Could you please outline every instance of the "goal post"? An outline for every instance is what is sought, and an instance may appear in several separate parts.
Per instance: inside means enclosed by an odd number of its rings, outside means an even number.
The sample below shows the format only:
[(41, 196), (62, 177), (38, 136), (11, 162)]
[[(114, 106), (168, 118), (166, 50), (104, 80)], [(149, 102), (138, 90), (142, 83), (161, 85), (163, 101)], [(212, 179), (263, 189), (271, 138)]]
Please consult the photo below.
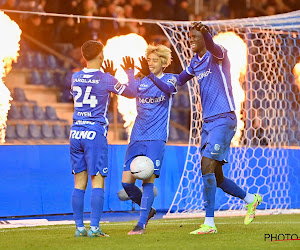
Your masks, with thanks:
[[(231, 65), (231, 78), (238, 120), (238, 130), (232, 142), (229, 159), (229, 163), (223, 166), (224, 175), (230, 178), (246, 191), (253, 193), (259, 193), (264, 197), (258, 213), (268, 213), (293, 211), (300, 207), (300, 198), (295, 187), (300, 184), (298, 151), (291, 147), (298, 147), (300, 140), (300, 82), (297, 82), (297, 73), (294, 69), (300, 61), (300, 11), (290, 13), (267, 17), (228, 20), (204, 21), (203, 23), (209, 26), (216, 43), (221, 44), (227, 49)], [(194, 79), (188, 82), (191, 110), (190, 134), (188, 151), (182, 176), (172, 203), (164, 218), (205, 216), (202, 195), (203, 186), (200, 166), (201, 158), (200, 151), (202, 118), (198, 83)], [(177, 54), (183, 69), (188, 65), (193, 55), (188, 43), (190, 22), (158, 22)], [(216, 198), (216, 215), (234, 215), (243, 212), (245, 203), (238, 198), (228, 195), (217, 189)]]

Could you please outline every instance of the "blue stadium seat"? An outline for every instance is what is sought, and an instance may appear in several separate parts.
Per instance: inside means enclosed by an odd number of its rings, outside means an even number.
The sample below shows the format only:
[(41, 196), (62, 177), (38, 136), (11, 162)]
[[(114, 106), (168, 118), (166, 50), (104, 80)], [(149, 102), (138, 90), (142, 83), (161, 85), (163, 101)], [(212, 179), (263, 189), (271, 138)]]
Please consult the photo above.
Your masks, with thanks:
[(45, 118), (45, 114), (41, 106), (37, 105), (34, 105), (33, 108), (33, 115), (35, 120), (44, 120)]
[(46, 56), (46, 60), (47, 66), (51, 69), (57, 69), (59, 65), (58, 64), (57, 60), (56, 59), (53, 55), (49, 54)]
[(35, 124), (29, 124), (28, 128), (29, 132), (29, 137), (32, 139), (37, 140), (42, 138), (41, 131), (41, 127)]
[(70, 134), (71, 127), (68, 123), (66, 126), (65, 124), (65, 132), (66, 138), (69, 138)]
[(43, 54), (39, 52), (35, 52), (34, 55), (34, 67), (39, 69), (43, 69), (46, 68), (46, 65), (45, 61), (44, 56)]
[(27, 105), (22, 105), (21, 108), (21, 114), (23, 119), (30, 120), (34, 119), (33, 112), (33, 110)]
[(49, 120), (59, 120), (57, 116), (56, 111), (52, 106), (46, 106), (46, 112), (45, 110), (46, 119)]
[(180, 122), (179, 119), (178, 111), (177, 111), (173, 109), (171, 109), (170, 115), (170, 119), (175, 122), (179, 123)]
[(54, 137), (57, 139), (66, 139), (66, 135), (62, 126), (57, 124), (56, 123), (53, 127)]
[(26, 53), (25, 54), (25, 59), (26, 67), (31, 69), (32, 68), (34, 67), (34, 53), (32, 52), (28, 52)]
[(30, 83), (36, 85), (40, 85), (42, 84), (42, 80), (40, 72), (36, 70), (32, 70), (31, 72), (31, 76)]
[(53, 139), (54, 135), (53, 137), (53, 131), (52, 127), (47, 124), (42, 124), (41, 129), (42, 135), (44, 139)]
[(29, 135), (28, 134), (28, 128), (23, 124), (17, 124), (16, 127), (16, 131), (17, 139), (28, 139)]
[(169, 135), (169, 140), (172, 141), (177, 141), (179, 140), (179, 136), (177, 131), (176, 128), (175, 128), (172, 126), (170, 126)]
[(181, 94), (179, 95), (180, 103), (180, 107), (185, 108), (189, 108), (190, 106), (189, 98), (188, 94), (184, 93), (185, 94)]
[(19, 108), (15, 105), (12, 104), (8, 113), (8, 119), (11, 120), (18, 120), (22, 118), (21, 115)]
[(16, 129), (14, 125), (10, 125), (8, 124), (6, 128), (6, 135), (5, 139), (8, 140), (13, 140), (17, 138), (16, 133)]
[(22, 88), (16, 87), (15, 89), (14, 87), (13, 98), (15, 101), (24, 102), (28, 101), (28, 99), (26, 97), (24, 90)]
[(54, 86), (54, 79), (52, 73), (47, 70), (46, 70), (42, 72), (42, 77), (41, 75), (42, 80), (42, 84), (49, 87)]
[(60, 87), (63, 85), (65, 77), (65, 74), (61, 72), (54, 72), (53, 75), (53, 81), (55, 86)]
[(179, 96), (180, 95), (176, 94), (173, 99), (173, 103), (172, 107), (177, 108), (179, 108), (180, 107)]

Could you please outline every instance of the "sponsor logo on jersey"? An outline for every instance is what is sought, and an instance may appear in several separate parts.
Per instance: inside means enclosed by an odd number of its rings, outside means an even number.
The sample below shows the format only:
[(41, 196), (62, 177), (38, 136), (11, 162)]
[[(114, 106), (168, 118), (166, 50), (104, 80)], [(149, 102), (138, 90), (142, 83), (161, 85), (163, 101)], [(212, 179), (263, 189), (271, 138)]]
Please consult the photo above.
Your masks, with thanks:
[(94, 79), (86, 79), (80, 78), (76, 78), (75, 77), (74, 82), (77, 82), (91, 84), (99, 84), (100, 82), (100, 80)]
[(84, 78), (90, 78), (94, 76), (92, 75), (85, 74), (80, 77)]
[(92, 115), (92, 113), (90, 112), (77, 112), (77, 115), (80, 116), (86, 116), (91, 117)]
[(81, 131), (71, 130), (70, 133), (70, 138), (75, 139), (84, 139), (93, 140), (95, 138), (96, 134), (96, 132), (94, 131)]
[(118, 92), (124, 88), (126, 86), (123, 85), (119, 82), (117, 82), (114, 87), (114, 89)]
[(95, 123), (96, 122), (87, 121), (79, 120), (74, 123), (77, 125), (94, 125)]
[(159, 96), (161, 97), (154, 97), (140, 98), (139, 96), (139, 102), (143, 104), (148, 103), (152, 103), (150, 104), (161, 102), (166, 100), (166, 97), (163, 95)]
[(146, 89), (146, 87), (147, 89), (149, 85), (141, 83), (142, 84), (140, 84), (138, 89), (141, 91)]
[(211, 69), (210, 69), (206, 70), (208, 71), (202, 72), (197, 76), (197, 80), (200, 80), (206, 77), (213, 72), (211, 72)]
[(168, 82), (171, 83), (176, 89), (177, 81), (176, 77), (173, 76), (172, 78), (168, 79), (167, 83)]

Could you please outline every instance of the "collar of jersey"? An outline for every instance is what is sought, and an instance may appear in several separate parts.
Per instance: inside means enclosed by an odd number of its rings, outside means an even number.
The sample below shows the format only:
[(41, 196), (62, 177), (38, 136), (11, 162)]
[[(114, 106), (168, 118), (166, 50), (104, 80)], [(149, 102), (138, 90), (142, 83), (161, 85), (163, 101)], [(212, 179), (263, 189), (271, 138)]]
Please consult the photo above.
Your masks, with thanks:
[(161, 79), (164, 75), (164, 73), (163, 73), (158, 77), (157, 78)]
[(198, 53), (196, 54), (196, 58), (198, 61), (202, 61), (206, 56), (208, 53), (208, 49), (205, 54), (200, 58)]
[(101, 71), (98, 69), (91, 69), (83, 68), (83, 70), (82, 71), (86, 73), (96, 72), (97, 71)]

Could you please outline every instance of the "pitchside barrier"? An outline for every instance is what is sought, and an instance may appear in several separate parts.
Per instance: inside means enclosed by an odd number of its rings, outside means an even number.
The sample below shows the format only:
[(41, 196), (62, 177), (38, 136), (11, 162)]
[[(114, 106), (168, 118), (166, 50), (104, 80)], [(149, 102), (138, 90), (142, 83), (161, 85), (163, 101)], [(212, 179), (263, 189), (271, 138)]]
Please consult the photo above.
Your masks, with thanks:
[[(21, 145), (19, 146), (0, 146), (0, 174), (1, 178), (0, 185), (0, 217), (15, 216), (58, 214), (71, 213), (71, 195), (74, 183), (69, 157), (69, 145)], [(268, 168), (257, 167), (257, 162), (250, 162), (245, 168), (243, 179), (248, 183), (244, 185), (249, 187), (248, 191), (255, 193), (258, 189), (263, 196), (264, 202), (262, 209), (273, 208), (276, 202), (286, 204), (286, 209), (300, 209), (300, 186), (299, 182), (300, 170), (297, 164), (300, 154), (300, 149), (284, 149), (285, 153), (294, 156), (287, 159), (286, 164), (287, 173), (275, 173), (271, 174), (275, 179), (270, 178), (270, 172), (277, 167), (269, 164)], [(153, 206), (159, 210), (167, 211), (172, 202), (181, 178), (188, 148), (187, 146), (173, 146), (167, 145), (160, 178), (155, 181), (158, 193)], [(118, 191), (122, 189), (121, 180), (126, 149), (126, 145), (109, 145), (109, 173), (105, 185), (105, 200), (104, 211), (131, 211), (133, 207), (131, 201), (120, 201), (117, 195)], [(217, 189), (216, 209), (228, 210), (228, 206), (233, 205), (220, 189)], [(272, 148), (266, 148), (262, 150), (255, 150), (255, 158), (263, 160), (262, 153), (273, 155), (278, 153), (278, 149)], [(231, 148), (236, 158), (253, 154), (253, 149), (247, 147), (241, 154), (241, 149)], [(84, 212), (90, 212), (90, 200), (91, 188), (89, 184), (86, 194)], [(228, 175), (229, 169), (235, 167), (226, 163), (223, 174)], [(282, 196), (280, 192), (285, 192), (283, 201), (275, 200)], [(274, 191), (270, 193), (270, 187), (275, 187)], [(259, 165), (264, 166), (265, 162), (260, 161)], [(237, 202), (238, 207), (245, 205)], [(137, 185), (141, 186), (140, 180)], [(281, 154), (283, 149), (280, 149)]]

